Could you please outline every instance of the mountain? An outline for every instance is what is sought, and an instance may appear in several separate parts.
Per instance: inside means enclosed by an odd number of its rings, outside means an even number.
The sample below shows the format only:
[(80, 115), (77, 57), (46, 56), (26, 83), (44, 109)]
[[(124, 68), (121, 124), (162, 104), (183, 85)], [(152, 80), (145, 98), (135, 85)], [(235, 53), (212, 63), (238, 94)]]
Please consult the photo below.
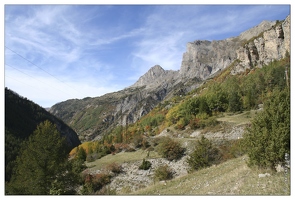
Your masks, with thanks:
[(69, 148), (66, 150), (68, 151), (77, 146), (81, 144), (81, 143), (75, 131), (67, 125), (61, 120), (54, 116), (38, 105), (31, 101), (6, 88), (5, 89), (5, 169), (6, 167), (5, 174), (6, 174), (5, 179), (9, 181), (14, 165), (14, 161), (19, 152), (22, 142), (26, 140), (34, 131), (41, 122), (48, 120), (55, 124), (57, 128), (61, 135), (65, 137)]
[(5, 88), (5, 129), (16, 136), (20, 138), (25, 139), (33, 132), (40, 123), (46, 120), (50, 121), (57, 126), (58, 131), (65, 137), (68, 144), (71, 149), (81, 144), (76, 132), (71, 128), (64, 123), (64, 122), (48, 112), (43, 108), (31, 101), (27, 99), (22, 97), (16, 93), (9, 89)]
[(239, 36), (217, 41), (198, 40), (188, 43), (186, 51), (183, 55), (182, 63), (179, 71), (165, 70), (160, 65), (155, 65), (136, 82), (131, 86), (120, 91), (107, 94), (100, 97), (68, 100), (52, 106), (49, 112), (63, 120), (79, 134), (80, 140), (87, 141), (101, 138), (102, 135), (107, 134), (110, 130), (118, 125), (127, 125), (135, 122), (152, 110), (158, 104), (175, 96), (183, 95), (199, 87), (206, 80), (215, 76), (215, 75), (231, 66), (231, 74), (237, 74), (263, 65), (277, 59), (283, 58), (290, 49), (290, 15), (285, 20), (273, 22), (265, 21), (254, 27), (240, 34)]

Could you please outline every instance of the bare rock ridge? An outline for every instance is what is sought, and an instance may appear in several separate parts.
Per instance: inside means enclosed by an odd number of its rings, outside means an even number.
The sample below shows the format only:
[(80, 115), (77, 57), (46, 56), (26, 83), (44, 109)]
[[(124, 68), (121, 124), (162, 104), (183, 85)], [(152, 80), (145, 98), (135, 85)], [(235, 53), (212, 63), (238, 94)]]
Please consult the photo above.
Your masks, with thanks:
[(189, 42), (187, 45), (187, 51), (183, 54), (183, 58), (179, 76), (183, 79), (197, 77), (204, 80), (213, 74), (225, 68), (231, 64), (237, 59), (239, 62), (233, 67), (232, 74), (236, 74), (255, 67), (261, 67), (265, 64), (267, 64), (274, 60), (280, 59), (284, 57), (287, 50), (290, 54), (290, 15), (281, 22), (275, 22), (263, 21), (258, 25), (240, 34), (239, 36), (217, 41), (206, 41), (197, 40), (193, 42)]
[(182, 95), (198, 87), (203, 81), (216, 75), (216, 73), (232, 65), (231, 73), (235, 74), (257, 67), (267, 64), (273, 60), (283, 58), (288, 50), (290, 53), (290, 15), (285, 20), (274, 22), (263, 21), (258, 25), (240, 34), (239, 36), (217, 41), (198, 40), (187, 43), (186, 51), (183, 55), (182, 63), (179, 71), (165, 70), (160, 66), (156, 65), (143, 75), (132, 85), (120, 91), (107, 94), (100, 97), (70, 100), (56, 104), (49, 111), (64, 121), (74, 129), (79, 134), (80, 140), (85, 141), (96, 139), (116, 126), (135, 122), (145, 115), (161, 102), (170, 98), (176, 95)]
[(260, 23), (260, 24), (245, 31), (240, 34), (239, 37), (240, 40), (249, 40), (253, 37), (258, 35), (266, 30), (270, 29), (271, 27), (275, 25), (276, 22), (272, 21), (267, 21), (265, 20)]
[(275, 25), (274, 25), (269, 29), (262, 34), (244, 45), (240, 47), (236, 50), (237, 58), (239, 61), (234, 67), (231, 73), (236, 74), (255, 67), (261, 67), (264, 65), (269, 63), (274, 60), (278, 60), (284, 58), (285, 54), (290, 51), (291, 46), (290, 43), (291, 39), (290, 30), (290, 14), (283, 22), (279, 22)]
[(142, 76), (139, 79), (136, 83), (129, 87), (138, 87), (145, 86), (150, 87), (157, 86), (163, 83), (167, 82), (172, 79), (176, 74), (177, 76), (177, 71), (169, 70), (164, 70), (160, 65), (156, 65), (153, 67), (147, 72)]
[[(130, 87), (139, 87), (143, 86), (152, 87), (168, 81), (174, 80), (177, 84), (180, 80), (186, 82), (186, 80), (196, 78), (201, 80), (205, 80), (211, 75), (225, 68), (235, 61), (237, 59), (244, 60), (246, 62), (239, 64), (243, 66), (249, 66), (251, 61), (243, 59), (248, 57), (249, 52), (262, 51), (262, 47), (264, 46), (265, 40), (259, 41), (255, 41), (260, 48), (257, 50), (253, 49), (253, 45), (250, 43), (246, 50), (240, 47), (242, 44), (254, 37), (256, 37), (263, 32), (272, 29), (276, 24), (276, 22), (266, 21), (262, 21), (260, 24), (252, 28), (241, 33), (239, 36), (217, 41), (199, 40), (188, 42), (186, 51), (183, 55), (182, 63), (179, 71), (165, 70), (160, 66), (156, 65), (150, 69), (147, 73), (140, 77), (138, 81)], [(281, 28), (277, 26), (276, 30), (277, 34), (281, 34), (280, 38), (283, 39), (284, 32), (287, 31), (288, 38), (284, 41), (290, 41), (290, 30), (287, 30), (290, 25), (290, 16), (286, 18), (286, 19)], [(272, 49), (264, 54), (275, 54), (276, 50), (274, 48), (277, 43), (278, 45), (279, 40), (272, 44), (267, 44), (266, 48)], [(270, 60), (274, 59), (281, 58), (282, 52), (281, 55), (269, 55), (270, 59), (263, 55), (260, 59), (266, 59)], [(265, 34), (265, 39), (273, 42), (274, 33)], [(286, 45), (290, 47), (290, 44), (284, 44), (284, 46), (279, 44), (283, 53)], [(256, 63), (258, 58), (253, 56)]]

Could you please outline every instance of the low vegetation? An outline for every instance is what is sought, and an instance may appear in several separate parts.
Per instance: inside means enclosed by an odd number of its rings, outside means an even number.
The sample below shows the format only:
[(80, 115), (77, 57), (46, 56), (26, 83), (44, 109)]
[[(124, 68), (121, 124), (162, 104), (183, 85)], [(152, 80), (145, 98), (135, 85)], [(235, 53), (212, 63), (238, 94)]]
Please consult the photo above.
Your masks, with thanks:
[(163, 181), (169, 180), (173, 178), (173, 172), (171, 168), (167, 165), (164, 165), (160, 166), (155, 170), (154, 175), (154, 180), (157, 181), (161, 181), (165, 180)]
[(207, 139), (203, 136), (202, 137), (198, 142), (194, 150), (190, 155), (190, 156), (187, 161), (190, 167), (191, 167), (191, 171), (195, 170), (199, 170), (203, 168), (211, 166), (212, 164), (216, 164), (220, 161), (221, 155), (219, 151), (216, 147), (213, 147), (212, 143)]
[(161, 137), (163, 138), (159, 138), (159, 143), (156, 148), (156, 151), (163, 157), (170, 161), (176, 160), (180, 159), (183, 155), (185, 151), (185, 150), (181, 145), (180, 143), (168, 137)]
[[(160, 182), (156, 182), (154, 184), (143, 189), (132, 192), (131, 195), (290, 195), (290, 171), (282, 172), (279, 173), (261, 169), (249, 168), (247, 164), (248, 158), (246, 155), (237, 158), (231, 159), (223, 163), (199, 170), (184, 176), (173, 179), (168, 181), (164, 184)], [(259, 174), (265, 174), (268, 173), (269, 175), (259, 179)]]

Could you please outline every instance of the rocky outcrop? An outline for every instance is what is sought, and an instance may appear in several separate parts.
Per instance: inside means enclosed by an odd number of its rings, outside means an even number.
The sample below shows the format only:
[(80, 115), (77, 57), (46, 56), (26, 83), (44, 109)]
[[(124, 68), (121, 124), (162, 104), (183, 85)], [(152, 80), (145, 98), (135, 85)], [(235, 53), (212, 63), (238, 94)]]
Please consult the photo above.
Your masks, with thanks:
[(142, 76), (139, 79), (136, 83), (129, 87), (140, 87), (145, 86), (148, 88), (155, 87), (160, 85), (164, 83), (166, 83), (170, 81), (178, 75), (178, 73), (177, 71), (169, 70), (164, 70), (160, 65), (156, 65), (153, 67), (147, 72)]
[(282, 22), (278, 22), (269, 29), (261, 34), (257, 37), (249, 41), (243, 46), (239, 48), (236, 52), (239, 63), (232, 69), (232, 74), (236, 74), (255, 67), (261, 67), (275, 60), (283, 59), (288, 51), (290, 54), (290, 37), (291, 39), (290, 32), (290, 15)]
[(217, 41), (202, 41), (198, 40), (187, 44), (187, 51), (183, 54), (183, 58), (180, 70), (180, 76), (182, 79), (193, 78), (197, 77), (203, 80), (210, 76), (210, 74), (214, 73), (228, 66), (234, 60), (236, 56), (235, 51), (241, 43), (234, 38), (229, 38), (229, 39)]
[[(77, 99), (68, 100), (54, 105), (50, 110), (51, 113), (62, 119), (76, 131), (79, 135), (80, 140), (85, 141), (96, 139), (100, 139), (104, 133), (106, 133), (117, 125), (122, 125), (124, 126), (135, 122), (152, 110), (157, 105), (178, 88), (177, 85), (170, 83), (162, 83), (161, 81), (157, 84), (153, 81), (149, 81), (153, 83), (148, 86), (150, 87), (145, 86), (137, 87), (130, 87), (120, 91), (107, 94), (100, 97), (92, 98), (87, 98), (79, 100)], [(153, 70), (150, 70), (149, 74), (143, 76), (142, 82), (138, 82), (138, 85), (142, 85), (145, 78), (151, 76), (157, 77), (160, 79), (161, 75), (156, 73), (150, 73)], [(164, 72), (158, 65), (157, 67), (160, 71)]]
[(246, 41), (251, 39), (253, 37), (258, 35), (266, 30), (270, 29), (274, 24), (275, 26), (275, 22), (273, 21), (265, 21), (265, 20), (260, 23), (260, 24), (245, 31), (240, 34), (239, 37), (240, 40), (246, 40)]
[(236, 65), (232, 71), (232, 74), (240, 73), (251, 67), (260, 67), (264, 64), (267, 64), (275, 59), (280, 59), (284, 57), (286, 51), (290, 52), (290, 15), (281, 23), (263, 21), (258, 25), (240, 34), (239, 36), (217, 41), (196, 40), (196, 41), (187, 43), (187, 51), (183, 54), (183, 58), (179, 74), (180, 78), (185, 79), (190, 78), (199, 78), (204, 80), (211, 76), (215, 73), (227, 67), (238, 59), (238, 65)]

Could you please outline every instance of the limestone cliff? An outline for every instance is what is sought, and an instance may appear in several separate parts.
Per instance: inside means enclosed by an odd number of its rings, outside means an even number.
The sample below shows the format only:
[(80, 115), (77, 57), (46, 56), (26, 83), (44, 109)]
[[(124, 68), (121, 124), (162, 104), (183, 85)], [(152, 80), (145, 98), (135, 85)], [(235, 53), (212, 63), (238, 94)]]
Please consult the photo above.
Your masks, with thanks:
[(193, 42), (188, 42), (186, 51), (183, 55), (183, 58), (180, 70), (180, 77), (183, 79), (192, 78), (196, 77), (204, 80), (214, 73), (219, 71), (225, 68), (235, 61), (239, 55), (239, 51), (244, 51), (239, 49), (242, 43), (252, 38), (258, 36), (262, 32), (267, 30), (273, 26), (276, 22), (263, 21), (258, 25), (240, 34), (239, 36), (217, 41), (205, 41), (197, 40)]
[(249, 41), (243, 46), (236, 50), (237, 58), (240, 62), (232, 69), (232, 74), (236, 74), (255, 67), (261, 67), (264, 65), (269, 63), (274, 60), (278, 60), (284, 58), (286, 52), (290, 52), (291, 48), (290, 41), (291, 37), (290, 32), (290, 15), (284, 21), (276, 23), (270, 28), (258, 36), (254, 38)]
[(161, 66), (157, 65), (156, 65), (153, 67), (147, 72), (142, 76), (139, 79), (136, 83), (129, 87), (140, 87), (145, 86), (149, 88), (151, 87), (155, 87), (168, 82), (177, 76), (178, 72), (177, 71), (169, 70), (164, 70)]

